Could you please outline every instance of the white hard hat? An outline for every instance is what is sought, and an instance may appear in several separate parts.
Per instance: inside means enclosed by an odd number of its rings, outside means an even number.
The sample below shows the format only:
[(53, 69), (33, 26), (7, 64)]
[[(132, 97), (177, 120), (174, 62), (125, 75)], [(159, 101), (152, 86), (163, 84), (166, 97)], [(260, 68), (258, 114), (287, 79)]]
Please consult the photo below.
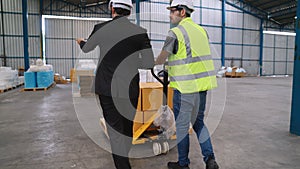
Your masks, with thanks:
[(169, 10), (172, 8), (180, 6), (185, 6), (191, 10), (192, 13), (194, 11), (193, 0), (173, 0), (170, 6), (166, 8)]
[(111, 7), (120, 8), (128, 10), (131, 10), (133, 6), (132, 1), (130, 0), (110, 0), (109, 4), (108, 5), (109, 10), (111, 10)]

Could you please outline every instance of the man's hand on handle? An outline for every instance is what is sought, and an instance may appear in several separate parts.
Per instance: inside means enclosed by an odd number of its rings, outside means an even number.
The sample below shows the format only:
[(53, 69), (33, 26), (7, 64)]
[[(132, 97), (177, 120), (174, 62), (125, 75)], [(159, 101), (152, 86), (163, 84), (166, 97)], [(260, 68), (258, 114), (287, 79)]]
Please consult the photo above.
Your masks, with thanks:
[(84, 38), (77, 38), (76, 40), (77, 44), (81, 45), (80, 44), (81, 42), (86, 40), (82, 39)]

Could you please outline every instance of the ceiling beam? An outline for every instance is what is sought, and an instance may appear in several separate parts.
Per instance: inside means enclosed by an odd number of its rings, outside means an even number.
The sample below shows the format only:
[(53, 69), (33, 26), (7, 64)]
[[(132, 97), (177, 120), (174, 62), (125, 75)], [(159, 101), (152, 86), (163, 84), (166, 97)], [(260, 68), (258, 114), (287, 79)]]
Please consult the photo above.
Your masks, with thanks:
[(296, 15), (297, 7), (295, 6), (291, 8), (289, 8), (275, 12), (268, 15), (269, 18), (273, 18), (284, 15), (291, 13)]
[(282, 2), (279, 4), (275, 4), (267, 8), (264, 9), (271, 12), (273, 11), (277, 11), (276, 10), (291, 6), (296, 5), (296, 2), (294, 1), (290, 2)]

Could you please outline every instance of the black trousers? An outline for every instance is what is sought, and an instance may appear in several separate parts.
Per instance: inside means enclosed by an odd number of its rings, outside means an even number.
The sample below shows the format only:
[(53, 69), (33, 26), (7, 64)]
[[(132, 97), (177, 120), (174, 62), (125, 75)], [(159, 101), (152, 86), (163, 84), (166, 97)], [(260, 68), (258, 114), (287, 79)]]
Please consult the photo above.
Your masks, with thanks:
[(107, 129), (108, 135), (109, 135), (112, 152), (112, 156), (114, 161), (115, 167), (118, 169), (131, 169), (130, 163), (129, 161), (128, 154), (130, 150), (132, 145), (133, 127), (133, 122), (135, 115), (138, 102), (138, 98), (133, 99), (113, 98), (112, 97), (99, 95), (100, 103), (103, 110), (104, 120), (105, 118)]

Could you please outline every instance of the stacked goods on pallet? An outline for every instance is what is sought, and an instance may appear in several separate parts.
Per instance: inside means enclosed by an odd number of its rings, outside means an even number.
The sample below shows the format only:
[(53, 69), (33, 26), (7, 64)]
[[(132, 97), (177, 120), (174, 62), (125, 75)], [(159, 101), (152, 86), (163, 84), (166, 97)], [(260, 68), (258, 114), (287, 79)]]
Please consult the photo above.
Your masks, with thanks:
[(78, 83), (80, 87), (80, 95), (83, 96), (93, 96), (94, 94), (94, 86), (93, 88), (94, 84), (93, 85), (94, 81), (94, 76), (92, 75), (90, 76), (79, 76)]
[(29, 70), (28, 71), (24, 73), (25, 83), (25, 88), (29, 88), (27, 89), (34, 88), (46, 88), (52, 85), (54, 81), (54, 76), (53, 69), (52, 65), (44, 65), (44, 62), (43, 64), (42, 60), (39, 59), (36, 61), (37, 65), (31, 65)]
[[(151, 70), (141, 69), (139, 69), (139, 72), (140, 82), (144, 83), (147, 82), (151, 83), (152, 82), (158, 82), (153, 76), (151, 73)], [(156, 74), (158, 73), (158, 69), (154, 69), (154, 73)]]
[(245, 69), (236, 67), (237, 66), (231, 67), (225, 67), (223, 66), (218, 72), (216, 76), (219, 77), (224, 77), (222, 76), (229, 77), (243, 77), (247, 74), (246, 73)]
[[(94, 61), (92, 60), (79, 60), (74, 73), (75, 74), (71, 75), (77, 77), (75, 78), (77, 82), (80, 94), (80, 96), (94, 96), (94, 82), (96, 65)], [(74, 77), (73, 78), (74, 80)]]
[(246, 72), (245, 69), (241, 68), (239, 68), (235, 66), (236, 67), (227, 67), (225, 75), (227, 77), (244, 77)]
[(49, 87), (52, 84), (54, 80), (54, 76), (53, 71), (48, 71), (44, 72), (37, 72), (37, 87), (40, 88), (45, 88)]
[(37, 87), (36, 72), (26, 72), (24, 73), (25, 83), (25, 88), (35, 88)]
[(16, 70), (12, 70), (11, 67), (0, 67), (0, 90), (4, 90), (10, 88), (12, 88), (17, 86), (21, 83), (19, 83), (18, 71)]
[(54, 78), (54, 82), (55, 80), (56, 84), (67, 84), (69, 82), (66, 78), (66, 77), (61, 75), (57, 73), (55, 73)]

